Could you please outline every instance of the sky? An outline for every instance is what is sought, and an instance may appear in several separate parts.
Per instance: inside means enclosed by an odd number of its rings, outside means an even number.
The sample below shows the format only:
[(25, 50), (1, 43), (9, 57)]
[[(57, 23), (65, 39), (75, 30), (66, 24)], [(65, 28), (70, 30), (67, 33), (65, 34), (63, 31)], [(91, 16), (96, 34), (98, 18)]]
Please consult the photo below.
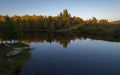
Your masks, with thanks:
[(49, 16), (49, 15), (53, 16), (57, 15), (65, 9), (69, 10), (68, 11), (71, 15), (72, 16), (77, 16), (82, 18), (86, 20), (90, 18), (95, 17), (99, 19), (106, 19), (110, 21), (120, 20), (120, 0), (0, 0), (0, 15), (7, 15), (11, 16), (16, 15), (27, 15), (25, 14), (32, 15), (40, 15)]

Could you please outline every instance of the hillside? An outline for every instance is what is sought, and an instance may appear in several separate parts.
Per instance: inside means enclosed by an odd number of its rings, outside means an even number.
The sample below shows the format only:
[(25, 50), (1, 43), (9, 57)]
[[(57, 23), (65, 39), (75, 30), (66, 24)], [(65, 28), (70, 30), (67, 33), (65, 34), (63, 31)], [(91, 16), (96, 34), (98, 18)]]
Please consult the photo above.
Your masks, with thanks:
[(120, 20), (116, 21), (110, 22), (110, 24), (120, 24)]

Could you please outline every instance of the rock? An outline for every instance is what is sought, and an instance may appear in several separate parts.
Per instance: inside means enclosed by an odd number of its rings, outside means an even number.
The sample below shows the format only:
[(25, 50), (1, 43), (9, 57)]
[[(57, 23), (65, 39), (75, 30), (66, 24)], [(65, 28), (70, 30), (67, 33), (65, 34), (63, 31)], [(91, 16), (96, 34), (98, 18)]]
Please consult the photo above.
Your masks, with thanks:
[(18, 48), (12, 48), (14, 49), (6, 54), (7, 57), (11, 57), (15, 56), (19, 54), (24, 50), (28, 49), (32, 49), (29, 47), (22, 47)]
[(15, 56), (19, 54), (24, 50), (20, 49), (17, 49), (12, 51), (11, 51), (6, 54), (7, 57), (11, 57)]
[(21, 47), (19, 48), (12, 48), (15, 50), (20, 50), (23, 49), (21, 50), (30, 49), (32, 48), (28, 47)]

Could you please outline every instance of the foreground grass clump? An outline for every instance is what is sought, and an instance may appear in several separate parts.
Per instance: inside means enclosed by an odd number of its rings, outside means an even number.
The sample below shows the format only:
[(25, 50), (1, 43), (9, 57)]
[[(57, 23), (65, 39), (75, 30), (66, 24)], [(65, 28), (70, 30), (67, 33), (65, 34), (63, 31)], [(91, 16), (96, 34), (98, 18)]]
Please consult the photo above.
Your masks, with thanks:
[(28, 45), (21, 43), (18, 43), (14, 44), (10, 44), (11, 47), (6, 47), (5, 44), (0, 44), (0, 75), (13, 75), (19, 73), (22, 69), (21, 68), (24, 64), (25, 60), (26, 62), (28, 58), (29, 59), (30, 58), (30, 54), (28, 50), (23, 51), (22, 53), (14, 57), (10, 58), (9, 58), (5, 55), (10, 51), (12, 50), (12, 47), (23, 47), (28, 46)]

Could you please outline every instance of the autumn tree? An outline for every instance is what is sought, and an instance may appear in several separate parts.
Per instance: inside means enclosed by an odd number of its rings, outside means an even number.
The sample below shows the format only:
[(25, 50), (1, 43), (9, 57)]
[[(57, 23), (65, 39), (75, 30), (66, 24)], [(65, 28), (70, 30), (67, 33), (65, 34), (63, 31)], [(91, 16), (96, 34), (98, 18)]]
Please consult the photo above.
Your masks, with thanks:
[(83, 24), (84, 22), (84, 20), (82, 18), (74, 16), (72, 19), (72, 23), (75, 24)]
[(108, 20), (102, 19), (100, 21), (99, 19), (99, 24), (108, 24)]
[(67, 27), (71, 26), (71, 16), (66, 9), (64, 10), (63, 11), (62, 15), (60, 14), (62, 17), (62, 21), (65, 27)]
[(66, 29), (74, 26), (77, 25), (83, 26), (84, 25), (97, 25), (97, 23), (103, 24), (107, 24), (108, 22), (107, 20), (103, 19), (102, 19), (98, 21), (94, 16), (93, 18), (86, 21), (85, 22), (82, 18), (74, 16), (75, 17), (71, 17), (71, 15), (67, 10), (66, 8), (65, 10), (56, 16), (46, 16), (38, 15), (34, 15), (30, 16), (32, 15), (16, 16), (18, 15), (12, 16), (10, 17), (6, 15), (7, 16), (4, 16), (0, 15), (0, 30), (9, 30), (24, 31), (29, 31), (33, 30), (31, 31), (48, 30), (57, 30)]
[(98, 23), (97, 22), (97, 19), (94, 17), (92, 17), (91, 23), (94, 24)]

